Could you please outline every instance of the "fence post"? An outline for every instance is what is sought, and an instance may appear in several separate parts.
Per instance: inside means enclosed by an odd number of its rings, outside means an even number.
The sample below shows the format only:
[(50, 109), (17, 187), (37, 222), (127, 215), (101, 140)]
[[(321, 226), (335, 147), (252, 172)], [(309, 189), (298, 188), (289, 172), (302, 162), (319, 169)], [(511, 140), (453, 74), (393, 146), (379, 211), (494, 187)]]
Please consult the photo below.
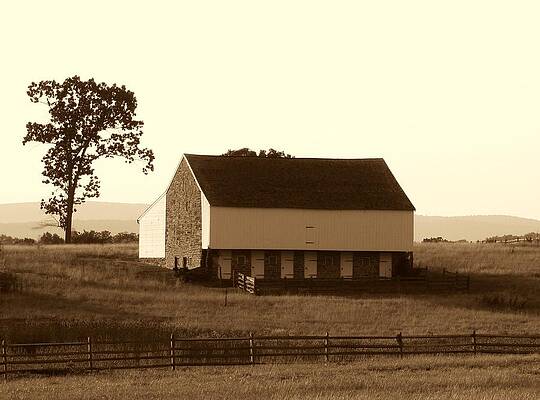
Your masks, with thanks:
[(473, 350), (474, 354), (477, 354), (477, 350), (476, 335), (476, 330), (473, 330), (472, 336), (472, 340)]
[(399, 332), (396, 337), (396, 340), (399, 346), (400, 354), (400, 358), (404, 357), (403, 356), (403, 345), (402, 332)]
[(175, 340), (174, 333), (171, 333), (170, 338), (170, 354), (171, 370), (175, 371)]
[(329, 334), (327, 331), (326, 333), (324, 342), (325, 346), (324, 352), (325, 350), (325, 361), (328, 362), (329, 360)]
[(252, 332), (250, 332), (249, 338), (250, 336), (249, 343), (249, 350), (250, 360), (250, 364), (254, 364), (254, 336)]
[(87, 352), (88, 354), (89, 368), (91, 372), (93, 369), (93, 359), (92, 348), (92, 344), (91, 337), (87, 337)]
[(7, 380), (7, 364), (6, 347), (5, 340), (2, 340), (1, 344), (2, 350), (2, 358), (3, 370), (4, 380)]

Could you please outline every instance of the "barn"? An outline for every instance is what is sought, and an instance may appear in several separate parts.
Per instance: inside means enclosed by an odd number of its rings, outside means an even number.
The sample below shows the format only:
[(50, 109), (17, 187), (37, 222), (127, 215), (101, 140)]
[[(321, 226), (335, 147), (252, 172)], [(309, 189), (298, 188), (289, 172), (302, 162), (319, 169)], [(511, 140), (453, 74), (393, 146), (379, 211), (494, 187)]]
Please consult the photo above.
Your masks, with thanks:
[(259, 279), (269, 280), (390, 278), (406, 273), (412, 266), (412, 252), (415, 208), (400, 186), (383, 159), (262, 158), (256, 157), (234, 157), (184, 154), (167, 190), (138, 219), (140, 232), (139, 258), (156, 261), (169, 268), (197, 271), (212, 279), (231, 280), (237, 272)]

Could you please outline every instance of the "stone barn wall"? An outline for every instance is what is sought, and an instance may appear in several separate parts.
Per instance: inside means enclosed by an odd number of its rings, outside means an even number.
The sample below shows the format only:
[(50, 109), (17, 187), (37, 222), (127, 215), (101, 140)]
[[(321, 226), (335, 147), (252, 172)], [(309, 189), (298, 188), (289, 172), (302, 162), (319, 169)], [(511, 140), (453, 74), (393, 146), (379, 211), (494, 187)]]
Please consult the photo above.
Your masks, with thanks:
[(195, 268), (201, 266), (202, 252), (202, 227), (201, 204), (201, 193), (188, 165), (186, 160), (183, 159), (175, 175), (167, 192), (166, 199), (166, 225), (165, 266), (169, 268), (173, 268), (175, 264), (175, 257), (178, 257), (178, 265), (181, 269), (185, 257), (188, 268)]

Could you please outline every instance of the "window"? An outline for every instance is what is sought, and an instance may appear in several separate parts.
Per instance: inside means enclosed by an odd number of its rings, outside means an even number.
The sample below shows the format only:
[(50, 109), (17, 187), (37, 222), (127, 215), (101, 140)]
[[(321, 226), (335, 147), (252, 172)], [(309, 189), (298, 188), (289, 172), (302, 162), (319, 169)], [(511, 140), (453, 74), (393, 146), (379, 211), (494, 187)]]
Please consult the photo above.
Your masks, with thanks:
[(233, 258), (235, 258), (235, 264), (239, 266), (243, 266), (247, 265), (247, 257), (244, 255), (237, 255)]
[(358, 263), (361, 268), (369, 268), (370, 266), (370, 258), (368, 257), (362, 257), (360, 258)]
[(322, 265), (325, 266), (331, 266), (333, 265), (333, 261), (331, 256), (326, 255), (322, 257)]
[(265, 264), (268, 265), (278, 265), (278, 256), (276, 255), (269, 255), (265, 257)]
[(339, 254), (321, 254), (319, 255), (320, 259), (320, 265), (324, 267), (331, 267), (339, 265)]

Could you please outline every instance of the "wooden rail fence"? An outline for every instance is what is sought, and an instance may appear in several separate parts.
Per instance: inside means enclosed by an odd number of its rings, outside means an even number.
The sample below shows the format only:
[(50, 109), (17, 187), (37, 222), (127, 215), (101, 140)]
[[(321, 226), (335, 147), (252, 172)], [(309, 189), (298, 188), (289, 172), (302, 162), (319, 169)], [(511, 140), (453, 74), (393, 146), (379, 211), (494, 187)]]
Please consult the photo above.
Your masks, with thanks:
[(251, 334), (246, 337), (212, 338), (178, 338), (172, 333), (169, 340), (145, 341), (95, 341), (88, 337), (86, 341), (53, 343), (13, 343), (1, 342), (1, 372), (5, 380), (11, 375), (27, 373), (45, 373), (144, 368), (169, 368), (173, 370), (179, 366), (237, 365), (303, 361), (352, 361), (361, 357), (394, 356), (403, 357), (407, 355), (428, 354), (525, 354), (540, 353), (540, 335), (500, 335), (486, 334), (442, 335), (405, 335), (401, 333), (391, 336), (331, 336), (327, 333), (320, 336), (258, 336)]
[(237, 272), (236, 281), (236, 286), (240, 289), (253, 294), (256, 294), (255, 278), (252, 277), (244, 274), (238, 273)]
[(371, 277), (367, 277), (356, 279), (329, 279), (317, 278), (295, 279), (259, 279), (237, 272), (233, 280), (233, 285), (240, 289), (250, 293), (258, 295), (285, 291), (290, 292), (329, 293), (374, 292), (396, 292), (412, 290), (417, 291), (433, 290), (438, 291), (446, 291), (450, 290), (467, 291), (470, 287), (470, 276), (454, 272), (449, 272), (444, 268), (441, 273), (429, 272), (425, 269), (421, 269), (417, 275), (409, 276), (400, 276), (389, 279), (382, 279)]

